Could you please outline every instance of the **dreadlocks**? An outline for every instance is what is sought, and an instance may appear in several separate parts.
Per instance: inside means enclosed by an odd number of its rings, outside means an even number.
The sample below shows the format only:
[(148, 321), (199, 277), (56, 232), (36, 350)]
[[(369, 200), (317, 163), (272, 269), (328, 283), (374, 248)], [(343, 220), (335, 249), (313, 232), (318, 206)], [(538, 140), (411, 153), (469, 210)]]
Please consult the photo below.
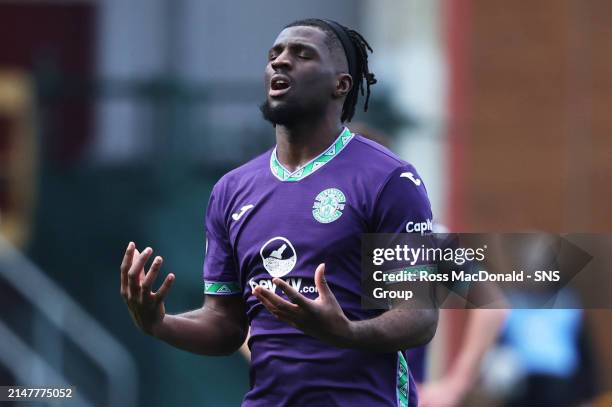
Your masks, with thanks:
[(349, 73), (352, 77), (354, 85), (346, 97), (342, 110), (341, 121), (343, 122), (350, 121), (354, 115), (359, 93), (363, 96), (365, 91), (364, 111), (367, 111), (370, 94), (370, 86), (376, 83), (375, 75), (369, 70), (368, 61), (368, 51), (373, 52), (372, 48), (360, 33), (344, 26), (334, 21), (318, 19), (303, 19), (288, 24), (285, 28), (297, 26), (311, 26), (316, 27), (322, 30), (326, 33), (327, 44), (331, 52), (344, 52), (347, 60)]

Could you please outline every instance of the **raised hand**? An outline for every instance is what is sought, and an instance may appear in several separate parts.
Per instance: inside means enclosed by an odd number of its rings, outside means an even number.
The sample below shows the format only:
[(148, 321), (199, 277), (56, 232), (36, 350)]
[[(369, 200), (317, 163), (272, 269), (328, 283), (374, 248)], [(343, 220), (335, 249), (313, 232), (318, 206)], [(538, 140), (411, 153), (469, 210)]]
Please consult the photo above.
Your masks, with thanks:
[(134, 242), (129, 242), (120, 268), (121, 272), (121, 294), (127, 304), (130, 314), (136, 325), (146, 333), (154, 336), (154, 330), (162, 321), (165, 315), (165, 309), (163, 301), (167, 294), (175, 278), (173, 273), (168, 274), (157, 292), (152, 292), (152, 286), (159, 273), (163, 260), (160, 256), (156, 256), (146, 275), (144, 266), (154, 251), (148, 247), (140, 254), (136, 248)]
[(351, 340), (351, 323), (343, 312), (334, 295), (331, 291), (324, 277), (325, 265), (320, 263), (315, 272), (315, 283), (319, 296), (314, 300), (308, 299), (284, 281), (278, 278), (273, 279), (273, 283), (282, 289), (291, 302), (285, 300), (271, 291), (260, 286), (255, 287), (253, 293), (266, 308), (276, 317), (312, 336), (340, 347), (350, 346)]

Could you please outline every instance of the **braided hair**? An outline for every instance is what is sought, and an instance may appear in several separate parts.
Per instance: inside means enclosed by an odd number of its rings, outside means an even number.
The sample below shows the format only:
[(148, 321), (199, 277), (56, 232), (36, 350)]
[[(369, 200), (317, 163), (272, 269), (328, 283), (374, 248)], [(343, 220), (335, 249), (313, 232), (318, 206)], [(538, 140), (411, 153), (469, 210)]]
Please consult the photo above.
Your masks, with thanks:
[(368, 52), (373, 52), (372, 48), (361, 34), (334, 21), (318, 19), (301, 19), (288, 24), (285, 28), (299, 26), (309, 26), (316, 27), (324, 31), (326, 35), (326, 42), (331, 52), (344, 52), (348, 63), (349, 72), (352, 76), (353, 86), (347, 95), (342, 110), (341, 121), (344, 122), (350, 121), (354, 115), (357, 102), (359, 97), (359, 92), (363, 96), (365, 91), (364, 111), (367, 111), (370, 94), (370, 86), (375, 84), (377, 81), (374, 74), (369, 70), (368, 61)]

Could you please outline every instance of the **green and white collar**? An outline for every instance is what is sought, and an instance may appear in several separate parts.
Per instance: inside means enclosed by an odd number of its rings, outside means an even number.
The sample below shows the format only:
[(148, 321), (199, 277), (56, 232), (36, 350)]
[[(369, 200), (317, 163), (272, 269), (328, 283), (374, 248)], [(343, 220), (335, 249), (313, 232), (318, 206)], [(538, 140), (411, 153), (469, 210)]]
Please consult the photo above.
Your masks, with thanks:
[(277, 160), (276, 147), (272, 150), (270, 161), (270, 168), (273, 175), (281, 181), (294, 182), (299, 181), (310, 175), (320, 168), (339, 154), (355, 135), (345, 126), (343, 130), (338, 137), (329, 148), (300, 168), (292, 172), (288, 170)]

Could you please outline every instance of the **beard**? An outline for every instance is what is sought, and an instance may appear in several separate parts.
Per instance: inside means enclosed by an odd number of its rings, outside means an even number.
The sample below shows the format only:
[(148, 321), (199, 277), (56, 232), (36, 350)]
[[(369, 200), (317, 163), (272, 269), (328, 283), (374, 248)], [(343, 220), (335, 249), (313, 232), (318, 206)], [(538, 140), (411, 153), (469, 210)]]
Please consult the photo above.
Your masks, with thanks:
[(274, 107), (270, 105), (269, 100), (266, 99), (260, 106), (260, 110), (264, 119), (269, 122), (274, 126), (279, 125), (291, 127), (301, 122), (309, 121), (314, 118), (321, 118), (325, 113), (325, 106), (316, 104), (303, 105), (294, 101), (287, 101)]

